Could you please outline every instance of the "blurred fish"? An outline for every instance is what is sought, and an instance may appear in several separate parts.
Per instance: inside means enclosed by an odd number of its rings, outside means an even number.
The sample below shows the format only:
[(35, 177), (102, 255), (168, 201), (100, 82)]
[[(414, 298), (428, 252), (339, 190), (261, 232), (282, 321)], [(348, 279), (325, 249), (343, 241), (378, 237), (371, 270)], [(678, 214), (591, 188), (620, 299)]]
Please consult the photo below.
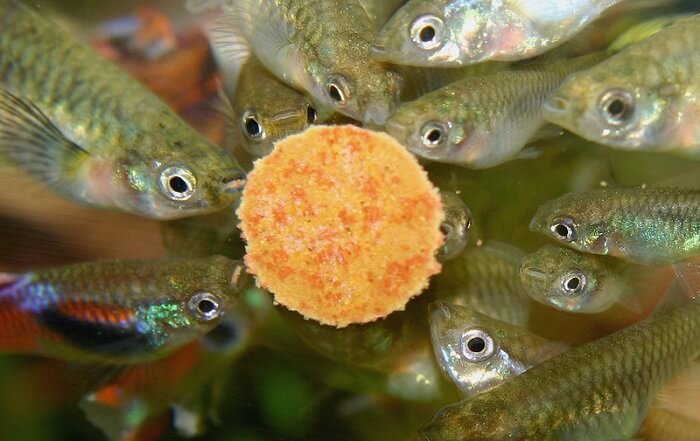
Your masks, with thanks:
[(347, 116), (366, 123), (381, 125), (392, 112), (398, 101), (401, 82), (399, 76), (371, 58), (369, 49), (373, 26), (371, 20), (357, 0), (234, 0), (223, 3), (224, 17), (214, 39), (235, 57), (246, 57), (248, 49), (276, 76), (297, 89), (308, 92), (319, 103)]
[(1, 0), (0, 5), (0, 125), (0, 159), (10, 162), (25, 170), (65, 197), (88, 205), (119, 209), (143, 216), (162, 219), (178, 218), (218, 210), (231, 203), (240, 192), (246, 178), (234, 159), (206, 140), (184, 122), (164, 103), (147, 89), (63, 30), (14, 0)]
[(528, 141), (532, 139), (545, 123), (541, 106), (569, 74), (590, 66), (604, 59), (605, 54), (593, 54), (574, 59), (538, 64), (527, 68), (494, 73), (490, 75), (469, 78), (450, 84), (409, 103), (402, 104), (386, 123), (386, 131), (418, 156), (435, 161), (453, 163), (476, 169), (492, 167), (516, 158)]
[(398, 8), (404, 4), (407, 0), (359, 0), (359, 2), (362, 6), (371, 20), (376, 25), (377, 29), (381, 28)]
[(697, 116), (700, 112), (698, 83), (700, 79), (700, 15), (681, 20), (646, 39), (623, 50), (606, 61), (590, 69), (573, 75), (564, 82), (559, 90), (545, 105), (545, 118), (584, 138), (613, 147), (628, 150), (680, 151), (697, 154), (700, 143), (700, 126)]
[(472, 213), (461, 198), (456, 193), (448, 192), (440, 192), (443, 206), (445, 213), (445, 218), (441, 225), (442, 231), (445, 237), (442, 247), (438, 251), (437, 256), (440, 261), (445, 261), (453, 259), (460, 255), (464, 249), (467, 243), (468, 235), (472, 225)]
[(686, 189), (657, 187), (622, 187), (597, 189), (581, 193), (570, 193), (543, 204), (537, 211), (530, 224), (530, 229), (544, 234), (571, 248), (587, 253), (611, 255), (633, 262), (648, 263), (670, 263), (700, 254), (700, 192)]
[(213, 255), (221, 255), (236, 260), (241, 260), (245, 254), (245, 249), (241, 234), (237, 227), (239, 221), (233, 209), (227, 209), (208, 215), (165, 222), (160, 223), (163, 244), (169, 256), (183, 258), (205, 257)]
[(643, 21), (629, 28), (615, 39), (612, 44), (608, 47), (608, 51), (612, 53), (616, 53), (634, 44), (644, 40), (682, 19), (689, 18), (690, 14), (676, 14), (671, 15), (656, 17)]
[(233, 133), (232, 138), (243, 146), (247, 152), (256, 157), (264, 156), (272, 152), (274, 142), (288, 135), (300, 132), (317, 120), (317, 112), (314, 106), (305, 96), (274, 77), (254, 56), (250, 56), (241, 68), (234, 94), (228, 94), (231, 107), (230, 129)]
[(455, 259), (445, 263), (442, 272), (431, 279), (429, 291), (434, 293), (434, 298), (448, 303), (468, 307), (480, 313), (517, 326), (525, 327), (528, 321), (531, 307), (534, 303), (523, 289), (519, 276), (520, 263), (525, 253), (518, 249), (506, 244), (491, 241), (480, 247), (468, 247)]
[(550, 342), (523, 329), (486, 316), (466, 307), (436, 301), (430, 308), (430, 320), (432, 344), (435, 355), (442, 369), (465, 397), (480, 393), (495, 387), (553, 356), (567, 350), (565, 345)]
[[(669, 294), (667, 302), (651, 317), (615, 333), (557, 355), (493, 389), (473, 396), (441, 410), (421, 432), (421, 440), (501, 441), (516, 439), (526, 441), (582, 440), (613, 441), (633, 439), (657, 392), (678, 373), (691, 366), (693, 361), (700, 353), (700, 301), (696, 297), (700, 284), (700, 274), (697, 268), (685, 267), (680, 270), (679, 280)], [(684, 286), (690, 278), (692, 286)]]
[(130, 364), (157, 359), (213, 329), (236, 301), (238, 288), (245, 279), (242, 263), (218, 256), (200, 259), (106, 261), (80, 264), (21, 274), (0, 273), (0, 314), (3, 325), (0, 329), (0, 350), (24, 352), (85, 363)]
[(522, 283), (531, 298), (541, 303), (567, 312), (588, 313), (598, 313), (607, 309), (631, 292), (632, 287), (623, 272), (630, 267), (623, 262), (612, 258), (584, 253), (570, 249), (552, 245), (548, 245), (524, 258), (520, 271)]
[(436, 1), (410, 0), (393, 15), (378, 35), (372, 48), (377, 59), (394, 63), (421, 66), (457, 66), (488, 61), (516, 61), (539, 55), (568, 40), (607, 9), (621, 0), (577, 0), (564, 2), (555, 0), (508, 0), (502, 1), (442, 0)]

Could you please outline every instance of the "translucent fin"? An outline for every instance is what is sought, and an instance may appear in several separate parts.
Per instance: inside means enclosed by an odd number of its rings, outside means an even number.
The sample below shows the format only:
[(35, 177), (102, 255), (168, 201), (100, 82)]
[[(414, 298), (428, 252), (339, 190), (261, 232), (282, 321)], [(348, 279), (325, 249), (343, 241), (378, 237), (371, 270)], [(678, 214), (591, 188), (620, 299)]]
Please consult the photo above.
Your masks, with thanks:
[(677, 277), (672, 283), (668, 290), (659, 302), (652, 314), (661, 314), (695, 300), (700, 293), (700, 264), (688, 261), (672, 265)]
[(540, 148), (533, 146), (528, 146), (519, 152), (515, 157), (515, 159), (529, 160), (536, 159), (542, 156), (542, 151)]
[[(654, 406), (676, 414), (686, 420), (690, 421), (694, 421), (698, 428), (700, 429), (700, 362), (696, 361), (689, 367), (678, 373), (673, 379), (666, 383), (658, 393), (655, 398)], [(700, 436), (700, 430), (697, 432)]]
[(211, 39), (217, 50), (231, 62), (239, 67), (235, 70), (235, 75), (230, 75), (237, 78), (240, 71), (240, 66), (247, 60), (250, 55), (250, 49), (245, 37), (233, 31), (233, 29), (224, 19), (218, 21), (211, 31)]
[(557, 138), (563, 135), (564, 130), (556, 125), (547, 123), (538, 129), (536, 133), (532, 136), (529, 142), (532, 142)]
[(79, 164), (89, 157), (88, 152), (63, 136), (61, 132), (40, 109), (33, 104), (14, 95), (5, 89), (0, 87), (0, 157), (25, 170), (51, 187), (63, 186), (77, 168)]
[(229, 2), (232, 0), (186, 0), (185, 6), (188, 11), (192, 13), (200, 13), (204, 11), (209, 10), (220, 8), (224, 4)]
[(700, 441), (700, 423), (696, 421), (664, 409), (652, 407), (644, 420), (640, 433), (646, 440), (661, 441)]
[(672, 25), (681, 19), (691, 16), (690, 14), (680, 14), (658, 17), (656, 17), (650, 20), (646, 20), (639, 24), (630, 28), (618, 37), (608, 48), (608, 52), (612, 53), (616, 53), (638, 42), (648, 38), (660, 31)]

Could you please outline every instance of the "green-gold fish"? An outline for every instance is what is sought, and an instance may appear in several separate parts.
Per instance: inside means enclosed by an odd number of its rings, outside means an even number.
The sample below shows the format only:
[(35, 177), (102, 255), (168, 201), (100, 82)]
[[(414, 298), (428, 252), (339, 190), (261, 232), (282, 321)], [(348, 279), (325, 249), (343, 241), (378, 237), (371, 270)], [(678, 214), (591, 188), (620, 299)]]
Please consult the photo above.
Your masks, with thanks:
[(700, 14), (689, 18), (680, 20), (648, 38), (628, 47), (604, 62), (590, 69), (573, 75), (564, 82), (559, 90), (545, 105), (545, 118), (584, 138), (616, 148), (628, 150), (676, 151), (698, 154), (700, 143), (700, 103)]
[(545, 123), (542, 108), (543, 104), (569, 74), (588, 67), (604, 59), (605, 54), (592, 54), (568, 60), (534, 64), (525, 68), (499, 72), (489, 75), (468, 78), (445, 86), (408, 103), (402, 104), (386, 123), (386, 131), (418, 156), (435, 161), (458, 164), (466, 167), (480, 169), (496, 166), (516, 158), (522, 149), (537, 133)]
[(381, 125), (392, 112), (398, 102), (401, 83), (399, 76), (374, 60), (369, 53), (374, 26), (364, 9), (357, 0), (223, 0), (224, 17), (216, 36), (217, 43), (239, 57), (250, 51), (276, 76), (297, 89), (307, 92), (319, 103), (351, 118), (371, 124)]
[[(697, 291), (682, 287), (682, 280), (673, 290), (672, 297), (684, 295), (693, 299), (664, 306), (649, 318), (620, 331), (555, 356), (493, 389), (473, 396), (441, 410), (421, 432), (421, 440), (441, 441), (456, 440), (467, 441), (500, 440), (544, 441), (577, 440), (616, 441), (633, 439), (659, 390), (678, 373), (687, 368), (700, 353), (700, 302), (696, 297)], [(682, 275), (698, 280), (698, 269), (681, 269)]]
[(237, 301), (238, 291), (246, 279), (242, 263), (219, 256), (198, 259), (131, 260), (91, 262), (20, 274), (0, 273), (0, 315), (3, 325), (0, 329), (0, 350), (25, 352), (75, 361), (117, 364), (129, 364), (157, 359), (213, 329)]
[(466, 246), (473, 219), (471, 211), (460, 197), (460, 196), (452, 192), (441, 192), (440, 194), (445, 214), (445, 218), (441, 224), (441, 229), (445, 237), (443, 244), (437, 252), (437, 258), (442, 262), (453, 259), (460, 255)]
[(264, 156), (272, 152), (274, 142), (289, 135), (300, 132), (316, 121), (317, 112), (311, 101), (302, 94), (273, 76), (254, 56), (250, 56), (241, 67), (234, 93), (228, 95), (231, 106), (230, 129), (233, 133), (233, 139), (241, 145), (250, 154), (257, 157)]
[(548, 245), (529, 255), (524, 258), (520, 270), (521, 280), (526, 292), (536, 301), (563, 311), (582, 313), (598, 313), (604, 311), (624, 297), (631, 293), (632, 287), (625, 273), (630, 270), (630, 266), (624, 262), (610, 257), (584, 253), (571, 249), (552, 245)]
[(543, 204), (537, 211), (530, 224), (530, 229), (544, 234), (571, 248), (587, 253), (611, 255), (633, 262), (648, 263), (670, 263), (700, 254), (700, 191), (676, 188), (654, 187), (622, 187), (597, 189), (581, 193), (570, 193)]
[(457, 66), (489, 61), (516, 61), (536, 56), (565, 42), (607, 9), (622, 0), (508, 0), (500, 1), (478, 0), (442, 0), (436, 1), (410, 0), (392, 16), (376, 38), (373, 50), (375, 58), (393, 63), (423, 66)]
[(233, 158), (204, 138), (177, 116), (173, 110), (146, 88), (64, 30), (28, 7), (13, 0), (1, 0), (0, 6), (0, 160), (20, 167), (66, 198), (92, 206), (118, 209), (142, 216), (161, 219), (179, 218), (218, 210), (228, 205), (239, 195), (246, 177)]
[(457, 305), (465, 306), (483, 314), (514, 325), (523, 327), (527, 326), (533, 302), (524, 290), (519, 278), (519, 269), (521, 260), (526, 253), (510, 245), (492, 241), (478, 247), (468, 247), (456, 258), (443, 264), (443, 271), (431, 279), (429, 289), (434, 295), (434, 299)]
[(550, 342), (519, 327), (494, 319), (463, 306), (454, 305), (443, 302), (437, 302), (431, 305), (430, 313), (431, 338), (435, 355), (443, 371), (458, 388), (464, 398), (493, 388), (549, 358), (566, 350), (566, 345)]

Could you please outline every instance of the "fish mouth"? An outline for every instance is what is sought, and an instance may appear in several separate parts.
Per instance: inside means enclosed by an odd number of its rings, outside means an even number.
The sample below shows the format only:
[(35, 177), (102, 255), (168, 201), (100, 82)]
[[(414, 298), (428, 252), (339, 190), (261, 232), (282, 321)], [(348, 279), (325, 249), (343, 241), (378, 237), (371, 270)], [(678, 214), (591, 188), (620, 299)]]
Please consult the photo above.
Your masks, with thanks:
[(371, 45), (370, 50), (371, 54), (374, 55), (381, 56), (385, 54), (386, 50), (385, 46), (377, 43), (375, 43)]
[(520, 271), (521, 275), (523, 275), (531, 279), (538, 280), (546, 280), (547, 273), (542, 269), (534, 266), (522, 265)]
[(408, 132), (407, 127), (393, 120), (385, 121), (384, 128), (387, 133), (398, 141), (403, 144), (407, 142)]
[(242, 193), (244, 187), (247, 181), (245, 173), (241, 172), (241, 173), (235, 175), (224, 180), (223, 192), (227, 194), (237, 195)]

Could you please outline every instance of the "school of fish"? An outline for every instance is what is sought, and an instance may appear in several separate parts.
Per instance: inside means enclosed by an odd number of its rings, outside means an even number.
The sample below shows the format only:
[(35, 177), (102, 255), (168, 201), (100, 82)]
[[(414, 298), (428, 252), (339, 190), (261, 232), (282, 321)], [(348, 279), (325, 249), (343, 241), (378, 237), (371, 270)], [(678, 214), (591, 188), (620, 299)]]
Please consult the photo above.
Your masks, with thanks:
[[(700, 160), (700, 6), (677, 0), (180, 0), (179, 7), (207, 36), (220, 83), (207, 98), (223, 120), (219, 144), (190, 125), (170, 104), (60, 20), (27, 2), (0, 0), (0, 170), (15, 169), (63, 199), (97, 210), (110, 210), (159, 222), (167, 255), (158, 258), (102, 260), (0, 273), (0, 351), (52, 358), (88, 372), (81, 380), (80, 410), (111, 441), (139, 440), (164, 418), (182, 438), (201, 436), (223, 398), (226, 373), (253, 344), (310, 358), (309, 371), (332, 387), (376, 397), (344, 408), (379, 406), (377, 397), (431, 407), (432, 418), (408, 423), (402, 436), (427, 441), (688, 441), (700, 434), (700, 188), (696, 176), (670, 172), (671, 179), (627, 179), (614, 159), (680, 157), (689, 164)], [(273, 152), (276, 142), (315, 124), (353, 124), (388, 133), (420, 160), (439, 189), (446, 215), (440, 229), (446, 239), (436, 255), (443, 269), (405, 309), (371, 323), (338, 329), (320, 324), (276, 304), (248, 277), (235, 209), (255, 160)], [(517, 168), (536, 175), (553, 156), (569, 179), (565, 185), (525, 187), (524, 181), (498, 189), (504, 199), (471, 196), (470, 187), (489, 185), (488, 174)], [(604, 179), (585, 167), (573, 173), (570, 143), (609, 163)], [(495, 229), (489, 212), (505, 205), (513, 210), (503, 230)], [(493, 231), (509, 231), (527, 237), (513, 246)], [(164, 54), (171, 46), (144, 32)], [(140, 34), (129, 26), (126, 35), (135, 40)], [(343, 374), (329, 374), (339, 364)]]

